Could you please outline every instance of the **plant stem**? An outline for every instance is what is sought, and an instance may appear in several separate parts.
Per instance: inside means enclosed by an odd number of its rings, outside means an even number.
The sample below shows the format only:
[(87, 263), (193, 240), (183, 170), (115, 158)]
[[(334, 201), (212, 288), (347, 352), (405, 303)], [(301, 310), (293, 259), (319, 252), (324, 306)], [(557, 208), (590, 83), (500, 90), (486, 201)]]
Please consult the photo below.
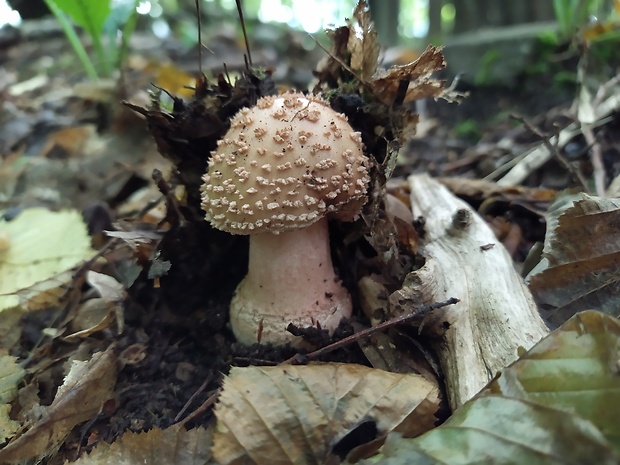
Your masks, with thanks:
[(129, 39), (132, 35), (137, 24), (138, 14), (136, 10), (140, 0), (135, 0), (134, 6), (131, 14), (128, 20), (122, 30), (121, 43), (120, 48), (118, 54), (116, 58), (116, 67), (121, 71), (124, 60), (127, 55), (129, 46)]
[(94, 67), (75, 30), (65, 15), (58, 6), (54, 0), (44, 0), (50, 10), (54, 15), (58, 21), (72, 47), (82, 64), (89, 78), (94, 81), (99, 79), (98, 73)]
[(108, 55), (103, 47), (101, 36), (95, 34), (91, 34), (93, 46), (98, 59), (100, 63), (100, 67), (105, 77), (109, 77), (111, 73), (110, 72), (110, 63)]

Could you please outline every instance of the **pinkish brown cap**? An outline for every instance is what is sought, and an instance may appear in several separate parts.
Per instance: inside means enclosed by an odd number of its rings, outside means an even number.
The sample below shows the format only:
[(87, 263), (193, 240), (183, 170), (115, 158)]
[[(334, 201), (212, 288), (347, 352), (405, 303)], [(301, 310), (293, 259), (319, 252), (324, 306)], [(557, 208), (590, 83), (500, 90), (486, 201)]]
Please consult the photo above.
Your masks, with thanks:
[(317, 96), (306, 96), (300, 93), (286, 93), (281, 95), (261, 98), (254, 107), (243, 109), (231, 119), (231, 128), (218, 143), (218, 147), (210, 156), (208, 172), (203, 176), (202, 207), (206, 212), (206, 218), (215, 228), (235, 234), (277, 233), (310, 225), (326, 216), (348, 221), (353, 220), (366, 201), (366, 191), (369, 180), (368, 171), (368, 158), (364, 155), (361, 134), (353, 130), (344, 115), (334, 111), (325, 100)]

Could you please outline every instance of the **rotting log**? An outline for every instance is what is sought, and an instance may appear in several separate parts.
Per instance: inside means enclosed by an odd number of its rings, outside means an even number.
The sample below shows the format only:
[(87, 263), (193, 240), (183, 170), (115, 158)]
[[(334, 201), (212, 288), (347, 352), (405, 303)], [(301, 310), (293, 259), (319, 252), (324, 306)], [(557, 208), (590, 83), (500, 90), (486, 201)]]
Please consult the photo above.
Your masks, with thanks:
[(422, 244), (425, 263), (423, 267), (408, 274), (401, 290), (394, 292), (390, 297), (391, 308), (405, 310), (407, 306), (425, 304), (457, 297), (461, 302), (433, 312), (425, 319), (422, 329), (440, 360), (450, 404), (454, 410), (474, 396), (502, 369), (517, 359), (520, 350), (530, 348), (549, 332), (538, 312), (536, 305), (526, 285), (514, 268), (511, 257), (486, 223), (468, 204), (456, 197), (436, 180), (426, 175), (413, 175), (408, 180), (411, 190), (410, 196), (414, 217), (422, 216), (425, 221), (425, 236)]

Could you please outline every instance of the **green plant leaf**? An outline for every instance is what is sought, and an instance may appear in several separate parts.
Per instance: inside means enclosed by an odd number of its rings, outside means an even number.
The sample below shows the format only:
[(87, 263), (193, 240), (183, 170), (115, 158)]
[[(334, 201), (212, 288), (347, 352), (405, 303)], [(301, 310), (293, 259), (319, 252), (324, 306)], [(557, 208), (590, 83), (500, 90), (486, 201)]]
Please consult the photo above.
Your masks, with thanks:
[(109, 0), (55, 0), (55, 2), (62, 11), (70, 16), (75, 23), (83, 28), (94, 38), (99, 37), (102, 31), (107, 18), (110, 14), (111, 8)]
[(582, 463), (611, 464), (620, 462), (620, 423), (617, 418), (620, 407), (620, 321), (600, 312), (588, 311), (577, 314), (539, 343), (488, 385), (478, 396), (458, 410), (445, 424), (415, 439), (404, 439), (396, 434), (389, 435), (380, 454), (362, 463), (367, 464), (380, 463), (385, 465), (414, 464), (567, 464)]
[(120, 3), (110, 10), (104, 21), (103, 30), (106, 35), (115, 34), (120, 30), (122, 30), (124, 26), (129, 20), (132, 15), (136, 13), (136, 8), (140, 0), (136, 0), (130, 3)]
[[(120, 68), (127, 53), (129, 40), (133, 32), (137, 22), (138, 14), (136, 10), (140, 0), (134, 0), (129, 3), (121, 3), (113, 7), (103, 26), (103, 34), (108, 38), (108, 44), (115, 44), (115, 47), (109, 47), (109, 60), (114, 63), (115, 67)], [(122, 31), (121, 39), (121, 43), (117, 45), (118, 31)]]

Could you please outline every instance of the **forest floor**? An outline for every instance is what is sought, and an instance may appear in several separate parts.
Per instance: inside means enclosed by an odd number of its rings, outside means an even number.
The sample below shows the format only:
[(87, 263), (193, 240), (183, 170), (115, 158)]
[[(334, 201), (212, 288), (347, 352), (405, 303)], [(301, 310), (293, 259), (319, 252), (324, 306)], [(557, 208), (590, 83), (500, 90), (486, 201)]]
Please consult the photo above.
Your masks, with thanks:
[[(196, 50), (184, 50), (178, 43), (136, 35), (121, 81), (92, 83), (84, 79), (63, 37), (53, 33), (48, 37), (6, 39), (0, 42), (0, 206), (3, 220), (17, 219), (26, 208), (42, 207), (52, 211), (76, 210), (81, 214), (96, 254), (62, 278), (60, 268), (51, 271), (48, 288), (19, 294), (21, 310), (6, 316), (0, 327), (2, 351), (23, 361), (27, 373), (19, 389), (19, 420), (34, 425), (32, 407), (52, 405), (73, 360), (87, 360), (92, 353), (112, 350), (116, 360), (97, 374), (113, 380), (111, 388), (98, 380), (88, 387), (87, 398), (106, 398), (102, 410), (78, 422), (83, 405), (75, 406), (76, 426), (60, 432), (57, 421), (36, 427), (64, 437), (57, 452), (47, 459), (50, 465), (72, 461), (102, 442), (110, 443), (128, 431), (139, 432), (180, 423), (189, 428), (211, 425), (217, 393), (230, 366), (275, 365), (297, 354), (296, 350), (237, 344), (227, 324), (227, 306), (235, 287), (247, 270), (246, 238), (227, 236), (203, 225), (171, 235), (170, 209), (190, 223), (193, 213), (174, 203), (182, 198), (176, 189), (168, 193), (172, 165), (160, 153), (143, 117), (121, 104), (121, 100), (148, 107), (151, 82), (188, 100), (191, 94), (182, 86), (193, 85), (198, 68)], [(512, 88), (460, 85), (470, 94), (459, 104), (429, 99), (410, 105), (420, 116), (416, 135), (402, 147), (394, 174), (394, 184), (411, 174), (425, 172), (443, 179), (456, 195), (466, 200), (486, 219), (521, 271), (532, 247), (546, 238), (545, 212), (557, 192), (576, 186), (575, 171), (588, 180), (602, 169), (607, 185), (620, 174), (617, 108), (595, 131), (601, 166), (592, 162), (590, 142), (580, 134), (563, 144), (550, 159), (518, 182), (523, 190), (512, 196), (496, 182), (507, 173), (507, 165), (534, 146), (539, 146), (574, 120), (574, 104), (578, 89), (576, 85), (554, 85), (553, 76), (524, 76)], [(255, 63), (265, 62), (274, 67), (274, 80), (279, 88), (309, 86), (320, 50), (306, 52), (297, 33), (278, 31), (276, 42), (290, 42), (289, 53), (284, 56), (276, 43), (263, 42), (253, 47)], [(211, 37), (202, 68), (207, 74), (226, 63), (230, 74), (243, 69), (243, 49), (236, 36), (224, 31)], [(344, 243), (353, 230), (334, 228), (332, 240), (335, 261), (342, 269), (370, 254), (368, 245)], [(355, 344), (334, 350), (319, 360), (371, 365), (362, 349)], [(31, 245), (32, 249), (54, 246), (64, 233), (50, 226), (43, 245)], [(368, 324), (361, 315), (356, 323), (343, 327), (333, 340), (355, 333), (355, 324)], [(351, 288), (360, 276), (352, 271), (343, 273), (344, 282)], [(201, 250), (187, 249), (203, 239)]]

